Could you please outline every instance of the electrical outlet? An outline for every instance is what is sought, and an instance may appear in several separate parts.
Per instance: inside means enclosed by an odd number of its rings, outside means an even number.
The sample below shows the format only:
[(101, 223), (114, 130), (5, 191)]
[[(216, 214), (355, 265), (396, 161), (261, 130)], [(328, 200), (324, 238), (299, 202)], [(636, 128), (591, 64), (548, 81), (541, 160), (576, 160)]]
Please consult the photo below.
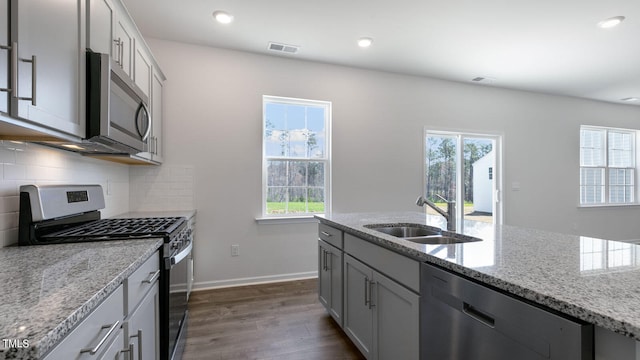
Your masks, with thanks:
[(239, 256), (239, 245), (235, 244), (237, 245), (231, 245), (231, 256)]

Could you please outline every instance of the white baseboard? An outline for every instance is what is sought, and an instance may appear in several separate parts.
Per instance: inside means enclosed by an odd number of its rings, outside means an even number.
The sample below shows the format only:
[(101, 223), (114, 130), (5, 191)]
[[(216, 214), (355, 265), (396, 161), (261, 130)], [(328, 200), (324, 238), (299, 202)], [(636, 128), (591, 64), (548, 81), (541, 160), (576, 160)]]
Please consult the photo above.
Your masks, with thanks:
[(194, 291), (198, 291), (222, 288), (231, 287), (261, 284), (283, 282), (287, 281), (309, 279), (318, 277), (318, 271), (310, 271), (312, 272), (285, 274), (244, 278), (202, 282), (194, 282), (192, 290)]

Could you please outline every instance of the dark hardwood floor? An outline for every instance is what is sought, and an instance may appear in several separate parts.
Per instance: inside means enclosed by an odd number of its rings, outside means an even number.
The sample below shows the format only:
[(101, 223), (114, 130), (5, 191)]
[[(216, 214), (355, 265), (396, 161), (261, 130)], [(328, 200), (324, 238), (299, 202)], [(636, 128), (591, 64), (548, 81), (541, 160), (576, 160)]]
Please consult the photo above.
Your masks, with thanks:
[(188, 322), (187, 341), (183, 360), (205, 359), (209, 360), (244, 359), (312, 360), (365, 359), (317, 300), (317, 279), (306, 280), (201, 291), (192, 293), (189, 304), (190, 317)]

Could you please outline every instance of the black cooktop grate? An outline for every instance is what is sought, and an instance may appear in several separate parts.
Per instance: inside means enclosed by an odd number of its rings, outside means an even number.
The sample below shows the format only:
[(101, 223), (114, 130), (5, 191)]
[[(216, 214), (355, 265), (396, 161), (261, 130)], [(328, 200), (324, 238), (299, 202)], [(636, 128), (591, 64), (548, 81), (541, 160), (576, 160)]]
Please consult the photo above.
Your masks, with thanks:
[(85, 238), (94, 236), (103, 238), (106, 237), (115, 237), (113, 238), (123, 237), (157, 235), (162, 236), (171, 234), (176, 228), (182, 224), (185, 218), (177, 217), (165, 217), (163, 218), (142, 218), (120, 219), (103, 219), (90, 222), (61, 231), (45, 235), (42, 237), (51, 238), (62, 238), (81, 237)]

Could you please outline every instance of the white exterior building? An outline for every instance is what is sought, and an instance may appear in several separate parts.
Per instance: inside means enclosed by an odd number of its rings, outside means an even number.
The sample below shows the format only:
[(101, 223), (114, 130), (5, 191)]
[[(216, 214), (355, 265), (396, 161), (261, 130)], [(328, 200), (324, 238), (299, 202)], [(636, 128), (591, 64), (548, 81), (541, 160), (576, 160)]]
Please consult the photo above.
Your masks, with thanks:
[(493, 211), (492, 197), (493, 181), (493, 176), (494, 152), (493, 150), (472, 164), (473, 168), (473, 193), (474, 211), (481, 212), (492, 213)]

